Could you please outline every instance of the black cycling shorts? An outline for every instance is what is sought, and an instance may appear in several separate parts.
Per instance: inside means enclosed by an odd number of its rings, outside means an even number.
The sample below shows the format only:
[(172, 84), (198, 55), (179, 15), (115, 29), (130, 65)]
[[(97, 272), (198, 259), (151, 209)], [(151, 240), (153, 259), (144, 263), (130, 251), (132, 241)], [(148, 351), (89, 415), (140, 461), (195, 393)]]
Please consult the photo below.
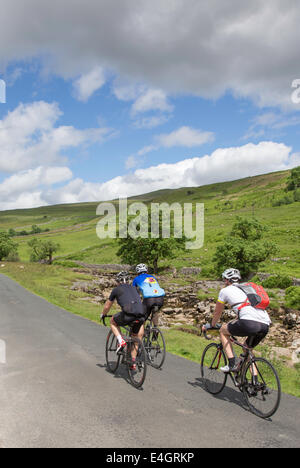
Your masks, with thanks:
[(227, 327), (230, 334), (234, 336), (241, 337), (249, 337), (246, 341), (247, 346), (253, 348), (255, 347), (265, 338), (269, 331), (269, 326), (263, 323), (249, 320), (243, 320), (239, 319), (228, 323)]
[(150, 317), (152, 307), (157, 306), (159, 309), (163, 307), (164, 303), (164, 296), (160, 296), (162, 297), (145, 298), (143, 301), (144, 310), (146, 318), (148, 319), (149, 315)]
[(145, 318), (143, 317), (137, 317), (132, 315), (128, 315), (123, 311), (120, 312), (113, 316), (113, 318), (115, 322), (118, 326), (123, 326), (130, 325), (134, 322), (135, 322), (132, 327), (132, 332), (137, 335), (139, 331), (145, 320)]

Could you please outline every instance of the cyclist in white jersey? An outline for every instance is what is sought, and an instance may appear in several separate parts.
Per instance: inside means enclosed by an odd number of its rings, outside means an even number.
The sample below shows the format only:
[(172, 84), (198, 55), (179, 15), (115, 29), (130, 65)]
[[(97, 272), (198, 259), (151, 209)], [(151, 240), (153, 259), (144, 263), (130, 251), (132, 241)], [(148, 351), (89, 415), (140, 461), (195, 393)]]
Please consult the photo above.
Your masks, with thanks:
[(204, 329), (214, 328), (220, 319), (223, 312), (225, 303), (227, 303), (231, 306), (233, 311), (237, 313), (238, 318), (227, 324), (223, 324), (220, 332), (221, 340), (229, 361), (229, 365), (220, 369), (224, 372), (233, 372), (237, 370), (235, 357), (229, 336), (248, 337), (245, 343), (253, 348), (259, 344), (269, 331), (269, 327), (271, 323), (268, 313), (264, 310), (258, 309), (251, 306), (246, 306), (238, 310), (239, 306), (247, 301), (247, 296), (237, 285), (242, 278), (238, 269), (229, 268), (221, 275), (225, 283), (225, 287), (220, 291), (213, 318), (211, 324), (204, 325)]

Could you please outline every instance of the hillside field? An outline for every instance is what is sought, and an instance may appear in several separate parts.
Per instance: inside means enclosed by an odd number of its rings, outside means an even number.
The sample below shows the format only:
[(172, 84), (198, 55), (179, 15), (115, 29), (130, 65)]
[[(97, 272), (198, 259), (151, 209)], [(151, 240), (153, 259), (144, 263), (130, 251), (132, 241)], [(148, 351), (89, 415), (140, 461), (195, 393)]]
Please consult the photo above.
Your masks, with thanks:
[[(300, 227), (300, 201), (277, 206), (276, 202), (286, 196), (285, 189), (289, 171), (283, 171), (230, 182), (220, 183), (194, 188), (183, 188), (175, 190), (163, 190), (132, 198), (128, 202), (140, 201), (148, 204), (152, 202), (161, 203), (205, 203), (205, 237), (203, 249), (195, 250), (187, 250), (178, 254), (176, 260), (161, 262), (160, 267), (170, 266), (178, 268), (186, 266), (201, 266), (203, 277), (213, 277), (212, 257), (218, 245), (230, 231), (237, 216), (254, 217), (269, 228), (264, 238), (274, 241), (278, 247), (276, 257), (260, 266), (260, 272), (287, 274), (292, 277), (300, 278), (300, 249), (299, 245)], [(112, 239), (100, 240), (96, 234), (96, 226), (99, 218), (96, 214), (97, 202), (63, 205), (0, 212), (0, 229), (6, 231), (13, 229), (17, 232), (25, 231), (30, 232), (33, 224), (48, 232), (34, 235), (60, 243), (60, 249), (55, 262), (66, 265), (75, 260), (96, 264), (113, 263), (120, 263), (117, 253), (118, 247), (117, 242)], [(29, 248), (27, 244), (33, 235), (13, 237), (19, 246), (19, 257), (22, 262), (29, 261)]]

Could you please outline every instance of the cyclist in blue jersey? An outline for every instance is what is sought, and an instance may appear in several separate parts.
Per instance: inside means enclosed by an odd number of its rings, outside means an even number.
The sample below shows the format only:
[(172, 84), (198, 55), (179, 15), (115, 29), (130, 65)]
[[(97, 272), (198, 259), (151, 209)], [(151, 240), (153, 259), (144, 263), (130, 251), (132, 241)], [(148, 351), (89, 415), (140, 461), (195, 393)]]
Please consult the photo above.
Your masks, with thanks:
[(154, 326), (158, 327), (158, 322), (159, 310), (164, 304), (165, 291), (160, 287), (158, 282), (156, 278), (152, 275), (148, 274), (148, 269), (147, 265), (143, 264), (139, 264), (136, 268), (136, 272), (138, 276), (134, 279), (133, 284), (138, 290), (142, 294), (145, 313), (146, 319), (150, 316), (151, 310), (153, 306), (157, 306), (158, 310), (153, 316), (153, 322)]

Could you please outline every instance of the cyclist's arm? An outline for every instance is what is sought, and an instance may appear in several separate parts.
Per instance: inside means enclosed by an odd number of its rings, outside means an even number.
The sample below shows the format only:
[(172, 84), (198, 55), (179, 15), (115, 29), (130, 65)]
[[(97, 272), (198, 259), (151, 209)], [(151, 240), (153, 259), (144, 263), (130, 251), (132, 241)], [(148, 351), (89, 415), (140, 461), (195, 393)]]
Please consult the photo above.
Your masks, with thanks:
[(109, 312), (113, 304), (113, 301), (111, 301), (108, 299), (105, 304), (104, 307), (102, 315), (106, 316)]
[(218, 301), (216, 305), (215, 310), (211, 324), (213, 328), (214, 328), (219, 321), (223, 312), (225, 303)]

